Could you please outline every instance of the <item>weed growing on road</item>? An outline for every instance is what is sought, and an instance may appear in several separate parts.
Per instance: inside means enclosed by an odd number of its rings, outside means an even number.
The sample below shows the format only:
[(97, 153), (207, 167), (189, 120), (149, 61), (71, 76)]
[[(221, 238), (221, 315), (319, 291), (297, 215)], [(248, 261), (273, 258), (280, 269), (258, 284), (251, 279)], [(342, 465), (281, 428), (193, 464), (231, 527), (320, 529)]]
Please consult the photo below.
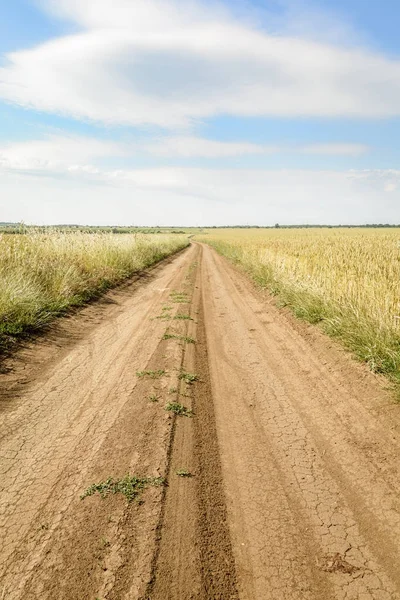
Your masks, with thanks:
[(176, 472), (176, 474), (180, 477), (186, 478), (190, 478), (193, 477), (193, 474), (189, 471), (186, 469), (178, 469)]
[(159, 396), (158, 396), (154, 394), (153, 394), (149, 396), (149, 401), (154, 403), (159, 401)]
[(152, 379), (156, 379), (160, 378), (166, 374), (166, 370), (146, 370), (142, 371), (137, 371), (136, 375), (141, 378), (147, 377)]
[(186, 292), (184, 292), (172, 291), (170, 295), (171, 301), (174, 303), (189, 303), (189, 299), (188, 298)]
[(174, 394), (178, 393), (178, 388), (174, 387), (171, 387), (168, 392), (170, 394)]
[(99, 493), (103, 499), (112, 494), (114, 495), (119, 493), (125, 496), (128, 502), (132, 502), (134, 500), (138, 500), (141, 493), (147, 486), (159, 486), (165, 484), (165, 479), (161, 477), (139, 478), (141, 477), (132, 476), (128, 474), (123, 478), (119, 480), (114, 480), (113, 478), (109, 478), (105, 481), (97, 484), (93, 484), (85, 491), (81, 497), (83, 499), (94, 494)]
[(196, 340), (188, 336), (181, 336), (183, 335), (165, 333), (162, 338), (162, 340), (176, 339), (182, 341), (193, 344), (196, 343)]
[(185, 416), (189, 417), (193, 415), (193, 411), (189, 409), (183, 405), (177, 402), (171, 402), (166, 405), (165, 410), (168, 411), (172, 412), (179, 416)]
[(185, 372), (181, 372), (178, 377), (179, 379), (184, 381), (186, 384), (190, 385), (197, 381), (199, 381), (199, 376), (196, 374)]
[(192, 320), (193, 322), (193, 318), (189, 315), (185, 314), (176, 314), (173, 318), (173, 320)]

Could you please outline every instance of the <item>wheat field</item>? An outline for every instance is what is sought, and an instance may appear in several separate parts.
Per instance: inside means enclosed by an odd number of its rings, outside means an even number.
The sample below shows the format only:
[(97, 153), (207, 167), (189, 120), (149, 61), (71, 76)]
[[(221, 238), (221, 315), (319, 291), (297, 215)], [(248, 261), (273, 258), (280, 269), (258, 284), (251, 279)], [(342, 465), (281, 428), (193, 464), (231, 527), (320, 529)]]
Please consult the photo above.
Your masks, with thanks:
[(199, 239), (213, 246), (216, 250), (244, 268), (260, 286), (267, 288), (277, 296), (280, 304), (290, 307), (297, 316), (313, 323), (319, 322), (327, 333), (338, 338), (362, 360), (368, 363), (373, 371), (388, 373), (400, 380), (400, 229), (373, 229), (318, 228), (291, 229), (277, 228), (264, 230), (248, 229), (210, 231)]
[(83, 232), (67, 233), (57, 230), (50, 230), (46, 233), (31, 231), (24, 234), (0, 234), (0, 347), (7, 345), (20, 335), (39, 328), (72, 305), (79, 305), (105, 289), (114, 285), (133, 274), (155, 263), (163, 258), (188, 245), (187, 235), (156, 235), (130, 234), (118, 235), (110, 233), (91, 234)]

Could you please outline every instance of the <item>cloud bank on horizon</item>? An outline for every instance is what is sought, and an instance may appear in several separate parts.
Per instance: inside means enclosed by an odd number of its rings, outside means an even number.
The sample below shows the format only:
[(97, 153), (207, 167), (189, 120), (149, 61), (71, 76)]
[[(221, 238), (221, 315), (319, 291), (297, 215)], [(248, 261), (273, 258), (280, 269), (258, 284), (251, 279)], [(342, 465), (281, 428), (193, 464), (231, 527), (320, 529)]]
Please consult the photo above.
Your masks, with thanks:
[[(173, 224), (231, 224), (399, 222), (400, 172), (397, 168), (396, 139), (400, 113), (400, 54), (395, 46), (387, 53), (371, 42), (372, 34), (358, 36), (342, 14), (344, 34), (336, 35), (339, 21), (317, 4), (305, 4), (290, 18), (297, 1), (267, 2), (262, 12), (256, 3), (178, 0), (40, 0), (37, 16), (54, 25), (54, 35), (30, 46), (11, 51), (4, 49), (0, 58), (0, 121), (6, 124), (0, 138), (0, 183), (2, 220), (42, 222)], [(323, 16), (324, 31), (312, 26), (314, 15)], [(21, 20), (27, 0), (19, 0)], [(297, 26), (307, 21), (307, 29)]]

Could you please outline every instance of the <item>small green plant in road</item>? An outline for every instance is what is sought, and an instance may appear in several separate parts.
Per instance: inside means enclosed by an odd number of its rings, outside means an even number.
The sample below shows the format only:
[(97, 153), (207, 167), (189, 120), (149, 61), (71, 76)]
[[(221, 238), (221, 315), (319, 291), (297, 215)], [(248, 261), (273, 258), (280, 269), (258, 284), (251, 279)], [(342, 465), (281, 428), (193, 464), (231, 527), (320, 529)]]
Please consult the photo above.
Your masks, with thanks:
[(172, 307), (170, 306), (164, 306), (163, 308), (162, 306), (162, 311), (168, 311), (172, 310)]
[(189, 315), (185, 314), (176, 314), (173, 318), (173, 320), (192, 320), (193, 322), (193, 318)]
[(159, 398), (160, 397), (154, 394), (153, 394), (149, 396), (149, 401), (154, 403), (157, 402), (158, 402)]
[(188, 343), (192, 343), (192, 344), (196, 343), (196, 340), (188, 336), (178, 335), (180, 334), (167, 333), (167, 332), (163, 335), (162, 340), (176, 339)]
[(178, 393), (178, 388), (174, 387), (171, 387), (168, 392), (170, 394), (174, 394)]
[(81, 497), (83, 499), (94, 494), (99, 493), (103, 499), (112, 494), (114, 495), (119, 493), (125, 496), (128, 502), (132, 502), (134, 500), (138, 500), (141, 493), (147, 486), (159, 486), (165, 484), (165, 479), (161, 477), (156, 477), (144, 478), (128, 475), (119, 480), (114, 480), (113, 478), (109, 478), (105, 481), (97, 484), (93, 484), (85, 491)]
[(192, 473), (186, 469), (178, 469), (176, 472), (176, 473), (179, 477), (188, 478), (193, 477)]
[(171, 402), (166, 405), (165, 410), (168, 411), (172, 412), (179, 416), (185, 416), (189, 417), (193, 415), (193, 411), (189, 409), (183, 405), (177, 402)]
[(170, 295), (171, 301), (174, 303), (189, 303), (189, 301), (186, 292), (182, 292), (172, 291)]
[(136, 375), (141, 378), (148, 377), (152, 379), (157, 379), (162, 377), (162, 376), (166, 374), (166, 370), (145, 370), (143, 371), (137, 371)]
[(182, 372), (179, 376), (179, 379), (182, 380), (189, 385), (193, 384), (194, 382), (199, 381), (199, 378), (197, 374), (194, 374), (186, 372)]

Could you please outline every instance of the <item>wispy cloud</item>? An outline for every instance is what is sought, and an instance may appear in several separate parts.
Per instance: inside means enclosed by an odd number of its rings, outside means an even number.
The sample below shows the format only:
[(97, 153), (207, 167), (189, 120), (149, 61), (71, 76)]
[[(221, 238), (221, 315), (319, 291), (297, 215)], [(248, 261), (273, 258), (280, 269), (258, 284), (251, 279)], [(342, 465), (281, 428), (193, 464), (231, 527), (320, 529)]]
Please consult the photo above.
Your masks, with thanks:
[(301, 145), (297, 144), (266, 145), (242, 142), (226, 142), (190, 136), (181, 136), (179, 137), (164, 137), (144, 145), (141, 149), (155, 156), (193, 158), (197, 157), (218, 158), (249, 155), (265, 155), (283, 153), (347, 156), (359, 156), (369, 151), (368, 145), (349, 143), (334, 143)]
[(48, 135), (41, 139), (0, 145), (0, 169), (15, 170), (22, 172), (40, 171), (51, 174), (66, 171), (76, 173), (101, 173), (98, 167), (99, 159), (102, 164), (109, 159), (121, 158), (133, 160), (138, 157), (148, 156), (149, 160), (160, 158), (178, 159), (205, 158), (220, 159), (250, 155), (267, 155), (285, 153), (356, 156), (368, 152), (368, 147), (358, 144), (338, 144), (278, 145), (274, 146), (242, 142), (225, 142), (190, 136), (172, 137), (165, 136), (143, 142), (122, 142), (104, 141), (88, 137), (63, 133)]
[(83, 167), (97, 159), (112, 156), (122, 156), (126, 150), (120, 145), (112, 142), (106, 142), (93, 138), (67, 134), (59, 135), (51, 134), (40, 140), (33, 140), (15, 143), (15, 142), (0, 145), (0, 169), (14, 170), (24, 172), (34, 171), (53, 172), (64, 171), (79, 165)]
[(288, 34), (272, 35), (241, 22), (226, 11), (196, 2), (181, 3), (176, 0), (99, 0), (95, 3), (89, 0), (54, 0), (43, 4), (62, 18), (74, 21), (82, 31), (43, 44), (32, 49), (8, 54), (7, 64), (0, 69), (0, 97), (23, 106), (68, 115), (74, 118), (135, 125), (155, 125), (170, 128), (191, 126), (199, 120), (221, 114), (245, 116), (326, 116), (387, 117), (400, 114), (400, 62), (363, 49), (351, 49)]

